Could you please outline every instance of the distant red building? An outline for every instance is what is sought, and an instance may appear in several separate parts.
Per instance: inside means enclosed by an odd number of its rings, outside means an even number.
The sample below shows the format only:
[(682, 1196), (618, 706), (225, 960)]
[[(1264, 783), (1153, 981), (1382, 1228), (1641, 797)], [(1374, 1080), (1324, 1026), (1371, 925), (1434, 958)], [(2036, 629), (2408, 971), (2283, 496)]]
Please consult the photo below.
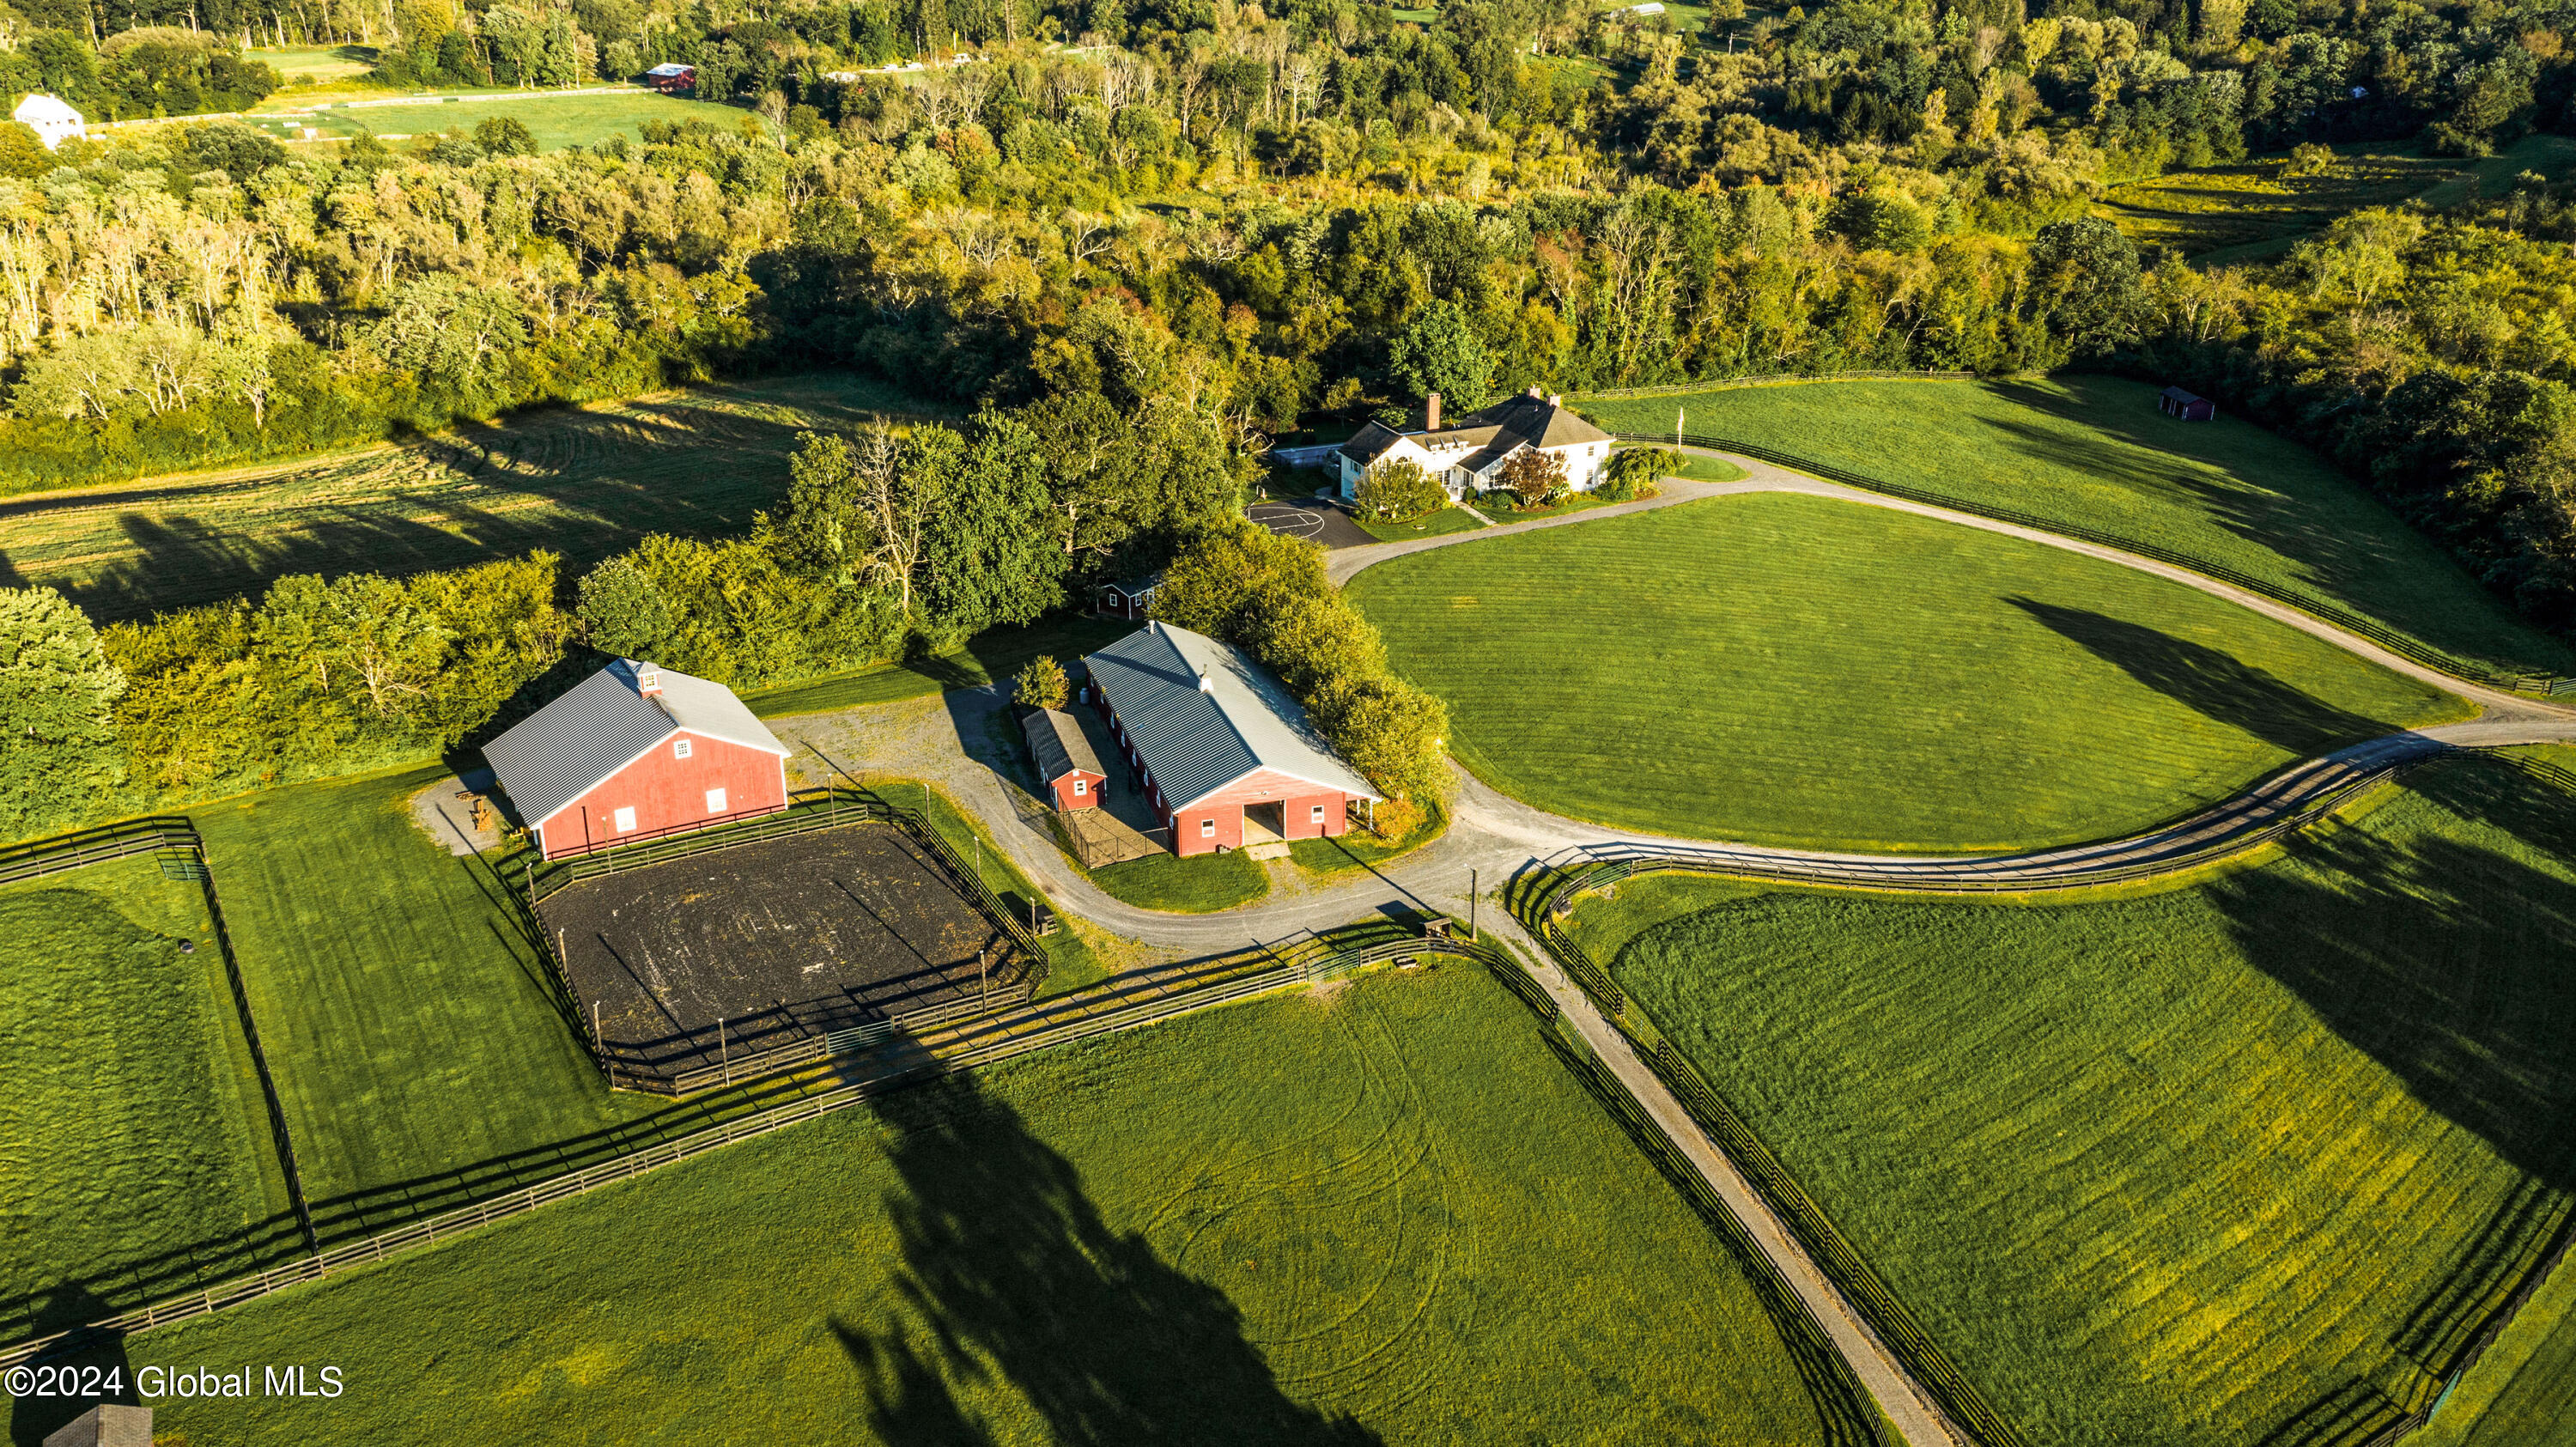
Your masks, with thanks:
[(2184, 420), (2214, 420), (2215, 407), (2212, 401), (2177, 387), (2166, 387), (2159, 395), (2159, 409), (2166, 415)]
[(652, 68), (643, 74), (646, 84), (663, 93), (670, 94), (694, 91), (696, 67), (674, 63), (665, 63)]
[(784, 765), (788, 751), (731, 691), (720, 684), (641, 662), (622, 660), (598, 672), (485, 746), (483, 753), (518, 820), (536, 836), (543, 858), (558, 858), (781, 811), (788, 805)]
[(1346, 832), (1350, 804), (1381, 798), (1331, 750), (1304, 711), (1279, 682), (1238, 650), (1196, 633), (1157, 622), (1085, 659), (1091, 683), (1087, 695), (1101, 709), (1132, 763), (1145, 775), (1149, 801), (1167, 823), (1171, 851), (1180, 857), (1243, 847), (1248, 839), (1290, 840), (1337, 836)]

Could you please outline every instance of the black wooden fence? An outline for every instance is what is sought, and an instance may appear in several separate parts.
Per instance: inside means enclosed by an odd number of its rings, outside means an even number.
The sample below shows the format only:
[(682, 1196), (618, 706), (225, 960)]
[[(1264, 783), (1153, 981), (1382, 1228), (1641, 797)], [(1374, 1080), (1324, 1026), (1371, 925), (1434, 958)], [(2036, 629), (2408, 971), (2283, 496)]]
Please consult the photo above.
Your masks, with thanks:
[[(1743, 455), (1860, 489), (2107, 547), (2199, 573), (2312, 615), (2420, 665), (2479, 685), (2541, 697), (2576, 692), (2576, 678), (2498, 669), (2430, 645), (2338, 604), (2255, 576), (2225, 564), (2141, 540), (2062, 520), (1888, 481), (1772, 447), (1717, 435), (1684, 431), (1679, 442)], [(1662, 444), (1670, 438), (1657, 434), (1619, 433), (1620, 440)]]
[[(507, 862), (500, 869), (520, 907), (522, 923), (546, 965), (577, 1033), (612, 1088), (677, 1097), (743, 1082), (867, 1050), (898, 1029), (914, 1033), (1027, 1002), (1046, 977), (1049, 959), (1031, 929), (919, 811), (902, 807), (869, 790), (835, 784), (794, 793), (787, 812), (541, 863), (530, 856), (519, 859), (516, 881)], [(920, 846), (950, 883), (1008, 942), (990, 977), (991, 988), (977, 997), (900, 1013), (851, 1029), (809, 1033), (788, 1043), (735, 1056), (721, 1051), (720, 1063), (672, 1073), (640, 1069), (608, 1047), (585, 1012), (556, 943), (537, 910), (544, 900), (572, 884), (701, 854), (832, 828), (872, 824), (896, 828)]]

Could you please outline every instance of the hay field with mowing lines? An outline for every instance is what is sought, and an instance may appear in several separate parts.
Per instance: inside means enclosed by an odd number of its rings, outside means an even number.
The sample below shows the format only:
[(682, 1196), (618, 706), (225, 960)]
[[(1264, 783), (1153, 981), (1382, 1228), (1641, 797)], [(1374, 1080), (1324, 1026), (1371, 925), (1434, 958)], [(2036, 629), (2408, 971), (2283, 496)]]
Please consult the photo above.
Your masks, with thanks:
[(2283, 764), (2400, 727), (2463, 717), (2468, 706), (2273, 621), (2181, 585), (2051, 547), (1863, 505), (1791, 494), (1747, 494), (1450, 547), (1382, 562), (1351, 581), (1350, 597), (1383, 632), (1396, 670), (1450, 704), (1455, 756), (1491, 785), (1556, 813), (1667, 834), (1813, 847), (1916, 850), (2000, 849), (2118, 835), (2217, 801)]
[[(2035, 1442), (2123, 1445), (2359, 1440), (2293, 1429), (2431, 1400), (2468, 1331), (2521, 1280), (2576, 1197), (2576, 813), (2564, 792), (2474, 757), (2428, 766), (2366, 816), (2298, 841), (2277, 862), (2162, 896), (2077, 905), (1887, 901), (1666, 877), (1621, 887), (1610, 912), (1578, 911), (1594, 951), (1768, 1144), (1970, 1377)], [(2534, 1383), (2568, 1379), (2566, 1346), (2534, 1356)]]
[[(1797, 1372), (1733, 1258), (1541, 1043), (1532, 1018), (1481, 970), (1455, 962), (1247, 1004), (1042, 1054), (907, 1092), (507, 1223), (449, 1246), (127, 1343), (136, 1363), (330, 1359), (367, 1387), (321, 1409), (285, 1400), (165, 1404), (162, 1425), (201, 1447), (252, 1441), (446, 1443), (467, 1410), (490, 1440), (541, 1439), (572, 1419), (603, 1440), (1359, 1444), (1374, 1442), (1810, 1443), (1821, 1431)], [(422, 1353), (421, 1341), (475, 1342), (470, 1353)]]
[(352, 137), (363, 131), (380, 136), (431, 137), (457, 126), (469, 134), (482, 119), (507, 115), (527, 126), (540, 151), (592, 145), (616, 135), (638, 142), (642, 123), (703, 121), (732, 133), (753, 113), (744, 108), (639, 90), (628, 93), (553, 96), (505, 93), (466, 93), (458, 100), (428, 100), (417, 104), (369, 105), (355, 109), (340, 105), (291, 118), (332, 138)]
[(166, 878), (151, 858), (137, 856), (0, 888), (0, 937), (7, 945), (0, 977), (0, 1217), (0, 1331), (11, 1341), (257, 1267), (300, 1245), (256, 1077), (198, 885)]
[(2234, 265), (2275, 259), (2300, 240), (2358, 209), (2397, 206), (2415, 197), (2436, 208), (2466, 199), (2472, 186), (2491, 197), (2523, 170), (2556, 177), (2576, 162), (2576, 141), (2534, 134), (2492, 157), (2473, 161), (2429, 155), (2420, 146), (2367, 143), (2336, 146), (2336, 164), (2326, 175), (2285, 177), (2286, 154), (2164, 175), (2111, 188), (2099, 210), (2139, 243), (2168, 246), (2206, 265)]
[(2307, 448), (2223, 413), (2215, 422), (2185, 423), (2162, 417), (2147, 384), (2095, 376), (2067, 376), (2040, 381), (1863, 381), (1745, 387), (1682, 395), (1580, 402), (1585, 413), (1609, 429), (1670, 435), (1677, 406), (1686, 411), (1688, 430), (1747, 441), (1891, 482), (2096, 529), (2231, 567), (2302, 595), (2343, 605), (2440, 648), (2508, 667), (2576, 673), (2576, 649), (2525, 626), (2432, 543)]
[(219, 473), (185, 475), (0, 501), (0, 586), (56, 586), (100, 618), (119, 618), (256, 591), (285, 573), (371, 571), (395, 575), (464, 565), (544, 547), (564, 553), (569, 576), (653, 531), (707, 536), (746, 530), (754, 512), (784, 496), (787, 458), (800, 428), (853, 426), (876, 414), (924, 415), (929, 405), (854, 375), (815, 374), (690, 390), (594, 408), (544, 409), (500, 425), (470, 427), (417, 441)]

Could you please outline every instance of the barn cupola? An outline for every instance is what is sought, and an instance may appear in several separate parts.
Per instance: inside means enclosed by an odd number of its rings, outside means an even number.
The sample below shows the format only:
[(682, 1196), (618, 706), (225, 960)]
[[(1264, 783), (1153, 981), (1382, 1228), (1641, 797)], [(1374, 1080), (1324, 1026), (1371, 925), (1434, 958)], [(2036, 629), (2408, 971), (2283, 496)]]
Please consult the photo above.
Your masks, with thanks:
[(631, 665), (634, 671), (638, 695), (647, 698), (658, 698), (663, 692), (660, 670), (653, 664), (642, 662), (636, 662)]

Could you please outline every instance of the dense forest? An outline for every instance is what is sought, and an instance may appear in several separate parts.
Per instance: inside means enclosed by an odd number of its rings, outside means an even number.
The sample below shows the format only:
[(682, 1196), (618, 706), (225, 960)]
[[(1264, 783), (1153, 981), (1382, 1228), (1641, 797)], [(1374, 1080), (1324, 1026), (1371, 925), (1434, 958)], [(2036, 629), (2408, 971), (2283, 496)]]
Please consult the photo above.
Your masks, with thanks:
[[(25, 490), (331, 446), (541, 404), (781, 368), (851, 366), (960, 404), (970, 424), (811, 444), (779, 516), (738, 540), (657, 539), (577, 580), (540, 558), (496, 572), (408, 580), (288, 580), (266, 597), (107, 630), (22, 597), (0, 642), (0, 689), (73, 674), (96, 686), (13, 738), (87, 741), (89, 763), (48, 773), (24, 747), (2, 768), (18, 833), (95, 807), (96, 787), (58, 794), (38, 778), (110, 780), (127, 803), (240, 786), (244, 757), (276, 777), (449, 746), (492, 723), (501, 702), (371, 677), (389, 637), (414, 670), (479, 656), (515, 691), (587, 644), (751, 684), (848, 667), (1042, 612), (1093, 575), (1156, 566), (1229, 515), (1282, 431), (1409, 409), (1434, 389), (1465, 407), (1530, 384), (1566, 392), (1791, 371), (2102, 367), (2184, 382), (2320, 445), (2547, 627), (2576, 625), (2576, 346), (2568, 327), (2576, 194), (2537, 174), (2450, 209), (2363, 210), (2267, 263), (2208, 269), (2138, 247), (2092, 209), (2109, 184), (2271, 148), (2403, 137), (2466, 156), (2572, 123), (2564, 7), (2214, 1), (1844, 3), (1751, 15), (1722, 0), (1705, 26), (1532, 0), (1452, 5), (1422, 24), (1381, 6), (928, 0), (807, 6), (474, 6), (71, 5), (0, 12), (0, 75), (107, 86), (148, 42), (238, 60), (241, 40), (353, 38), (377, 46), (384, 83), (575, 83), (680, 59), (742, 116), (543, 154), (508, 120), (416, 143), (286, 147), (231, 121), (121, 133), (43, 154), (0, 146), (0, 489)], [(969, 61), (885, 76), (866, 67), (963, 46)]]

